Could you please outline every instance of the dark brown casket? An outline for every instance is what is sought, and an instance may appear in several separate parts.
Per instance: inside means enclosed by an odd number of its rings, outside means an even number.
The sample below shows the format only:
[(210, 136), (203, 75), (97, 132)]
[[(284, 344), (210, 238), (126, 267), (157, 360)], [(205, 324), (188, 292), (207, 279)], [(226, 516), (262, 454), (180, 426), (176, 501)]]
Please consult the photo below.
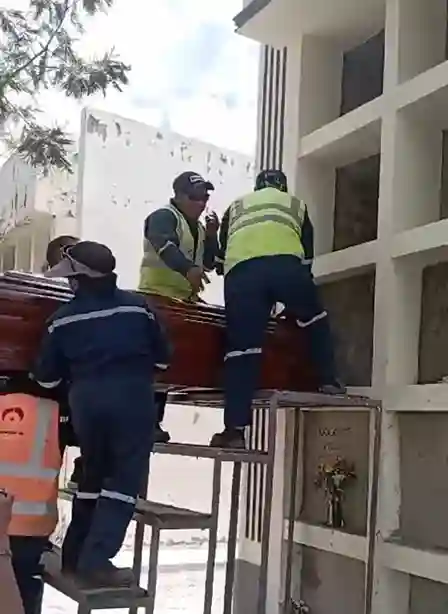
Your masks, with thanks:
[[(224, 336), (225, 322), (224, 309), (218, 306), (186, 303), (155, 296), (148, 296), (148, 302), (155, 307), (168, 333), (174, 349), (174, 354), (171, 367), (157, 380), (172, 387), (222, 388), (222, 369), (224, 354)], [(38, 349), (45, 321), (61, 304), (71, 298), (71, 293), (66, 283), (24, 273), (8, 272), (0, 276), (0, 373), (8, 373), (30, 369)], [(260, 388), (284, 390), (311, 391), (316, 389), (316, 380), (310, 364), (306, 334), (292, 322), (271, 320), (267, 330), (263, 350), (263, 364)]]

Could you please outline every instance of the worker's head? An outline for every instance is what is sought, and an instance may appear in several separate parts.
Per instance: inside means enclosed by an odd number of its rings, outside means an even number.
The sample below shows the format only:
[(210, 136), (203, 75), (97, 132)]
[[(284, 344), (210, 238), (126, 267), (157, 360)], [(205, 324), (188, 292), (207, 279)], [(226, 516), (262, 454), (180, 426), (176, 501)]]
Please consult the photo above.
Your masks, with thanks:
[(100, 282), (113, 276), (116, 263), (115, 257), (107, 246), (93, 241), (81, 241), (73, 245), (62, 248), (62, 256), (59, 263), (54, 266), (45, 273), (45, 277), (64, 277), (68, 279), (72, 288), (75, 289), (82, 283), (93, 285), (96, 282)]
[(199, 219), (205, 208), (209, 199), (209, 192), (214, 190), (213, 184), (209, 181), (205, 180), (202, 176), (195, 172), (187, 171), (179, 175), (173, 182), (174, 199), (176, 203), (188, 217), (195, 219)]
[(270, 170), (263, 170), (257, 175), (255, 185), (255, 190), (259, 190), (270, 187), (277, 189), (283, 192), (287, 192), (288, 188), (286, 175), (280, 170), (268, 169)]
[(50, 241), (47, 247), (46, 256), (46, 261), (44, 267), (44, 271), (54, 266), (59, 263), (62, 257), (62, 251), (64, 248), (72, 246), (79, 242), (79, 239), (73, 236), (69, 235), (62, 235), (57, 237)]

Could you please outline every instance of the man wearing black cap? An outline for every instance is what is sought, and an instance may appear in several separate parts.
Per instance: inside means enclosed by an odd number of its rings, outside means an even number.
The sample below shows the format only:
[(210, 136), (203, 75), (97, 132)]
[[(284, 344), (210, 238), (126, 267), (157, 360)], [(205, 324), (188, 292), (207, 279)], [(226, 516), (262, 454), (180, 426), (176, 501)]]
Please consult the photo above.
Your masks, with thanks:
[(321, 392), (332, 394), (344, 393), (345, 389), (337, 379), (332, 338), (326, 312), (321, 302), (311, 271), (313, 255), (313, 230), (305, 203), (288, 193), (287, 178), (281, 170), (262, 170), (256, 178), (255, 191), (233, 202), (223, 217), (220, 236), (221, 250), (217, 270), (225, 275), (224, 284), (227, 347), (224, 362), (224, 386), (225, 390), (224, 431), (213, 436), (211, 445), (219, 447), (245, 447), (244, 429), (252, 422), (251, 410), (254, 392), (258, 384), (264, 332), (275, 303), (282, 303), (295, 318), (298, 325), (309, 331), (311, 346), (310, 353), (319, 377)]
[(131, 570), (118, 569), (110, 562), (120, 548), (135, 507), (136, 499), (148, 468), (148, 459), (152, 448), (155, 417), (154, 412), (153, 375), (156, 369), (167, 369), (169, 353), (167, 341), (155, 314), (149, 309), (143, 297), (116, 288), (115, 257), (106, 246), (93, 242), (83, 241), (64, 250), (62, 260), (45, 274), (49, 277), (67, 277), (74, 292), (74, 298), (58, 310), (50, 319), (33, 375), (42, 386), (50, 388), (65, 380), (70, 382), (69, 400), (73, 421), (83, 460), (83, 469), (74, 500), (72, 518), (63, 546), (63, 569), (68, 572), (75, 572), (81, 585), (85, 588), (134, 585), (136, 581)]
[[(146, 218), (144, 226), (144, 252), (140, 274), (139, 291), (187, 301), (197, 301), (207, 279), (206, 272), (214, 269), (218, 247), (217, 234), (219, 223), (215, 213), (207, 214), (205, 228), (199, 220), (207, 205), (210, 192), (214, 190), (213, 184), (194, 171), (185, 171), (172, 182), (174, 195), (169, 204), (154, 211)], [(169, 442), (169, 434), (161, 428), (166, 400), (166, 394), (157, 392), (156, 399), (159, 423), (156, 429), (155, 437), (158, 442)]]

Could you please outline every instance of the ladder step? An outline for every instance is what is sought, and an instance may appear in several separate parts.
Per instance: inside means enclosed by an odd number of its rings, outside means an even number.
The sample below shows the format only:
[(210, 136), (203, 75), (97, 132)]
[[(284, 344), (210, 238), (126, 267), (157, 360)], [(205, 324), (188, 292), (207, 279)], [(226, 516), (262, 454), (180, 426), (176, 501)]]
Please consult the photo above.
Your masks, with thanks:
[[(204, 530), (210, 528), (212, 524), (212, 515), (210, 514), (150, 501), (138, 498), (133, 519), (146, 525), (160, 529), (179, 530), (197, 529)], [(59, 490), (59, 497), (64, 500), (72, 500), (74, 495), (74, 491), (70, 489), (65, 488)]]
[(186, 443), (171, 442), (166, 444), (154, 444), (154, 453), (169, 455), (175, 455), (196, 458), (218, 459), (224, 462), (251, 463), (259, 463), (264, 464), (268, 462), (269, 458), (267, 453), (262, 451), (254, 450), (221, 449), (208, 446)]
[(60, 549), (53, 545), (53, 551), (45, 553), (42, 559), (44, 567), (44, 578), (45, 582), (57, 590), (86, 608), (92, 609), (103, 609), (139, 607), (144, 607), (148, 599), (148, 595), (146, 591), (140, 587), (126, 588), (106, 588), (90, 590), (83, 590), (79, 588), (73, 576), (61, 573), (61, 562)]
[(153, 502), (147, 500), (139, 499), (137, 503), (135, 512), (134, 519), (150, 526), (162, 529), (180, 529), (200, 529), (204, 530), (210, 528), (212, 523), (212, 515), (174, 506)]

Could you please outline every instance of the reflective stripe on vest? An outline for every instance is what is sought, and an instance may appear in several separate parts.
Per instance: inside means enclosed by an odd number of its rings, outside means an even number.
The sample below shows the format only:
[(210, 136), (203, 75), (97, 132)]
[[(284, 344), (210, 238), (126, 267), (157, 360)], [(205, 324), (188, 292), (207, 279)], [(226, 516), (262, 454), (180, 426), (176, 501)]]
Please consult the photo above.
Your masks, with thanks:
[(57, 513), (58, 479), (61, 462), (58, 439), (59, 410), (56, 402), (18, 393), (0, 395), (0, 488), (4, 488), (14, 496), (13, 512), (11, 522), (8, 528), (9, 535), (39, 536), (49, 536), (55, 529), (58, 517)]
[[(144, 254), (141, 267), (140, 276), (139, 291), (180, 299), (190, 299), (192, 290), (189, 282), (180, 274), (168, 268), (160, 257), (161, 252), (169, 246), (170, 242), (166, 243), (159, 252), (156, 252), (150, 242), (145, 238), (144, 243)], [(203, 267), (205, 232), (203, 225), (198, 221), (198, 239), (195, 253), (195, 242), (187, 222), (183, 215), (179, 212), (177, 208), (170, 204), (166, 208), (175, 215), (177, 222), (176, 230), (179, 243), (179, 249), (184, 256), (199, 266)]]
[(302, 227), (306, 211), (305, 202), (273, 188), (267, 188), (254, 192), (235, 202), (230, 206), (228, 240), (227, 244), (225, 262), (225, 272), (227, 273), (239, 262), (258, 257), (274, 255), (293, 255), (303, 259), (304, 253), (301, 237)]

